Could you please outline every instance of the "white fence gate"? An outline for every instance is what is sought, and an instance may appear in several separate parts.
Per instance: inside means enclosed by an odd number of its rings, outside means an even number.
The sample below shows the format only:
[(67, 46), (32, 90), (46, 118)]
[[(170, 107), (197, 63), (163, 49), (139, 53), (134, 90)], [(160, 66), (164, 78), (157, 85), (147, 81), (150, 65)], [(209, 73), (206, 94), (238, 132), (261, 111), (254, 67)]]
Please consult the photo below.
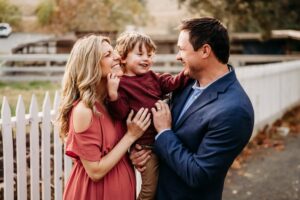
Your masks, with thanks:
[[(3, 168), (3, 178), (1, 188), (0, 199), (10, 200), (14, 199), (27, 200), (25, 199), (37, 200), (44, 199), (42, 200), (54, 199), (58, 200), (62, 199), (64, 184), (67, 179), (72, 166), (72, 162), (70, 158), (66, 157), (63, 151), (63, 144), (59, 137), (58, 128), (53, 122), (56, 116), (56, 112), (59, 104), (59, 97), (58, 92), (56, 92), (53, 106), (51, 106), (51, 101), (47, 92), (43, 104), (42, 112), (38, 112), (38, 105), (35, 97), (33, 94), (30, 106), (29, 114), (25, 114), (25, 107), (21, 95), (19, 97), (16, 109), (16, 117), (11, 117), (11, 111), (7, 100), (4, 96), (1, 111), (1, 119), (0, 123), (2, 131), (3, 159), (2, 158)], [(16, 171), (13, 169), (16, 163)]]

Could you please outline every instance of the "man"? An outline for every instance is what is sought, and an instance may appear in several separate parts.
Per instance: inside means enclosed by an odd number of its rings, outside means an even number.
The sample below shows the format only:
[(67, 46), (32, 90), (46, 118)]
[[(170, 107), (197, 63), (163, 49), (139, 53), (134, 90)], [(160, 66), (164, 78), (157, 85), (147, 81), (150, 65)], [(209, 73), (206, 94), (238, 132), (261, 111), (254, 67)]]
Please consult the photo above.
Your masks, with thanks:
[[(229, 57), (229, 37), (226, 29), (218, 20), (211, 18), (197, 18), (182, 22), (178, 42), (179, 51), (177, 57), (183, 64), (188, 74), (192, 79), (184, 90), (174, 92), (171, 103), (171, 114), (167, 105), (160, 101), (156, 103), (156, 109), (152, 109), (154, 125), (158, 132), (155, 143), (155, 151), (160, 160), (159, 178), (156, 199), (161, 200), (185, 200), (189, 199), (214, 200), (221, 200), (224, 182), (227, 172), (232, 163), (248, 142), (252, 133), (254, 122), (254, 112), (250, 101), (237, 79), (233, 68), (227, 64)], [(141, 160), (140, 154), (134, 153), (130, 156), (135, 164), (140, 168), (147, 159)]]

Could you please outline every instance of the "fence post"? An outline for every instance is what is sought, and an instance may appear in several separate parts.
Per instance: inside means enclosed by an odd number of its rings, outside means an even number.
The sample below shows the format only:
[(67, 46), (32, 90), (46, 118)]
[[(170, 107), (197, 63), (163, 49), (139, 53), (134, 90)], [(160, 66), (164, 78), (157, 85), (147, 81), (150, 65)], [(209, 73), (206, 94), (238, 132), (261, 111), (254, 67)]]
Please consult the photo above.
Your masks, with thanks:
[(63, 190), (62, 185), (62, 175), (63, 177), (62, 170), (62, 141), (60, 140), (59, 133), (59, 128), (57, 122), (55, 121), (57, 117), (59, 103), (60, 101), (60, 99), (58, 91), (56, 91), (55, 94), (54, 102), (53, 107), (54, 112), (53, 116), (54, 124), (53, 136), (54, 140), (54, 179), (54, 198), (55, 200), (59, 200), (62, 199)]
[(30, 192), (31, 192), (30, 199), (33, 200), (40, 200), (40, 188), (39, 179), (40, 175), (39, 170), (40, 172), (39, 165), (40, 158), (39, 137), (39, 125), (38, 112), (38, 108), (37, 101), (35, 95), (32, 95), (30, 107), (29, 111), (30, 135), (30, 175), (31, 173), (30, 182), (30, 187), (31, 185)]
[(41, 128), (42, 126), (42, 139), (41, 144), (42, 144), (41, 148), (42, 152), (42, 198), (44, 200), (50, 200), (51, 198), (50, 177), (50, 151), (51, 123), (51, 114), (49, 111), (51, 110), (49, 92), (46, 92), (45, 99), (44, 99), (42, 115), (43, 116), (42, 121)]
[(17, 161), (17, 198), (21, 200), (22, 199), (27, 199), (27, 172), (26, 151), (26, 136), (25, 115), (25, 109), (23, 100), (21, 95), (19, 95), (19, 96), (16, 109), (16, 141)]
[(12, 132), (11, 115), (11, 111), (8, 103), (6, 97), (3, 97), (2, 110), (1, 108), (2, 128), (3, 152), (3, 156), (4, 174), (3, 172), (4, 178), (4, 198), (5, 200), (9, 200), (14, 199), (14, 194), (13, 165), (13, 149)]

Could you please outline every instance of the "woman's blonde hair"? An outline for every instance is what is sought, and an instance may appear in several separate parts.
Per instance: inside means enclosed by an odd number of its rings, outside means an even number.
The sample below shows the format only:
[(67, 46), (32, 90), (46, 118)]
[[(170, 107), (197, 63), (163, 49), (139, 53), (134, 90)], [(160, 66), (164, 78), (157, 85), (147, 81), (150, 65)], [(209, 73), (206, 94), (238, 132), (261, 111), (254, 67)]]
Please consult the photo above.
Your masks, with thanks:
[(101, 86), (100, 84), (101, 80), (102, 72), (100, 65), (100, 61), (102, 57), (102, 44), (105, 42), (111, 43), (110, 42), (109, 38), (101, 36), (92, 35), (79, 39), (74, 45), (72, 49), (65, 68), (65, 71), (62, 82), (62, 96), (57, 120), (60, 126), (60, 135), (62, 139), (66, 136), (69, 130), (69, 126), (70, 114), (72, 108), (75, 101), (80, 100), (88, 107), (92, 109), (94, 113), (98, 113), (95, 107), (95, 102), (100, 98), (97, 95), (97, 89), (99, 92)]
[(137, 32), (132, 31), (130, 32), (125, 32), (120, 35), (117, 40), (115, 48), (117, 52), (118, 52), (122, 59), (126, 59), (129, 52), (131, 52), (134, 48), (137, 43), (139, 46), (140, 52), (144, 44), (148, 53), (155, 53), (156, 49), (156, 46), (152, 39), (147, 35)]

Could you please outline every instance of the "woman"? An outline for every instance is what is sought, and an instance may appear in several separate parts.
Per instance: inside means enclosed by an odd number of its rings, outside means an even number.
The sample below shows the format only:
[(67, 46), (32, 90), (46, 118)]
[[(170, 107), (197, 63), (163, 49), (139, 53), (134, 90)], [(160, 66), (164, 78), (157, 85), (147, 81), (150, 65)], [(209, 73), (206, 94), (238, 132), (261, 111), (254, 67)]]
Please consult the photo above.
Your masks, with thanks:
[(127, 155), (127, 151), (132, 144), (137, 140), (150, 125), (150, 115), (147, 109), (140, 109), (134, 117), (132, 111), (127, 120), (127, 124), (128, 130), (124, 136), (116, 132), (112, 121), (105, 107), (105, 99), (107, 95), (107, 81), (116, 82), (120, 81), (115, 74), (111, 74), (112, 70), (120, 67), (119, 65), (120, 59), (119, 55), (115, 54), (108, 38), (100, 36), (91, 35), (91, 36), (80, 39), (76, 42), (71, 52), (67, 63), (62, 85), (63, 89), (62, 94), (62, 101), (60, 107), (59, 120), (61, 124), (61, 136), (66, 138), (66, 154), (74, 159), (74, 165), (72, 170), (64, 192), (64, 199), (69, 200), (80, 199), (85, 200), (89, 199), (118, 200), (131, 200), (135, 199), (135, 176)]

